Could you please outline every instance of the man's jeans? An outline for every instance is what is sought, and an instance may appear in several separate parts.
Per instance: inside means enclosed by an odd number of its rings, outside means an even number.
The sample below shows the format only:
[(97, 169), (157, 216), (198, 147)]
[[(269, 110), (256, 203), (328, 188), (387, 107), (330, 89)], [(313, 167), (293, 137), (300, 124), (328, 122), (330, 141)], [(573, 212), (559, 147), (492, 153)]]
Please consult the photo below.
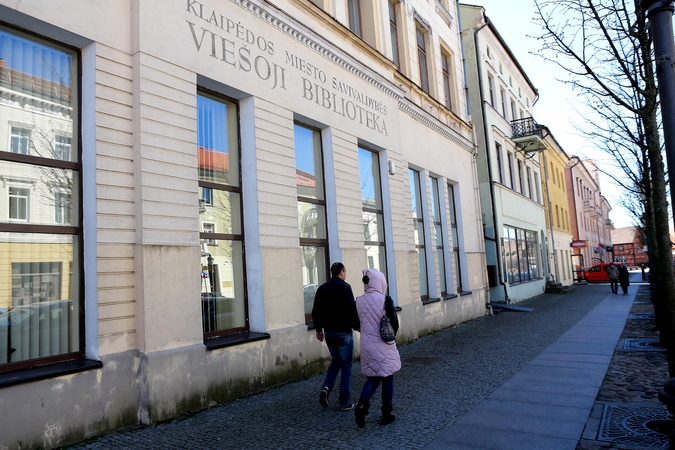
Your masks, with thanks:
[(350, 405), (351, 384), (352, 372), (353, 346), (353, 334), (350, 332), (325, 332), (325, 338), (332, 360), (327, 372), (323, 386), (332, 391), (338, 372), (341, 371), (340, 386), (340, 394), (339, 399), (340, 407), (345, 407)]

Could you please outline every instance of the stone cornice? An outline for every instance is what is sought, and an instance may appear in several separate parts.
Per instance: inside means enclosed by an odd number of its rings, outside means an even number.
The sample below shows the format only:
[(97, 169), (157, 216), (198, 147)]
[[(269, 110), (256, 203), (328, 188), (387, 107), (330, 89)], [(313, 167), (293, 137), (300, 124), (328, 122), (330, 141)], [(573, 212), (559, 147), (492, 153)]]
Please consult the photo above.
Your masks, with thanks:
[(234, 4), (240, 6), (256, 17), (312, 50), (341, 68), (364, 81), (390, 97), (398, 101), (404, 94), (384, 80), (370, 74), (366, 67), (347, 55), (339, 53), (330, 43), (316, 34), (310, 37), (313, 32), (279, 9), (271, 10), (272, 6), (263, 6), (262, 2), (253, 0), (229, 0)]

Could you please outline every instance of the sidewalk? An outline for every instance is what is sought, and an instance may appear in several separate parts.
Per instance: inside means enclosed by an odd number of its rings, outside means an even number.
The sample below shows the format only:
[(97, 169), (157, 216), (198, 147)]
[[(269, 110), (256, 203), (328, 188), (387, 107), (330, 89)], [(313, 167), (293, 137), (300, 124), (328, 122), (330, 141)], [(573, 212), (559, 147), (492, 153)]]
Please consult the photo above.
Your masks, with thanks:
[[(519, 304), (535, 308), (533, 312), (503, 312), (495, 316), (483, 317), (438, 332), (401, 347), (402, 369), (395, 377), (394, 410), (397, 420), (385, 427), (379, 425), (380, 391), (374, 396), (365, 429), (356, 428), (352, 412), (340, 412), (332, 395), (330, 407), (324, 409), (318, 403), (318, 393), (324, 376), (318, 376), (202, 412), (184, 419), (151, 427), (125, 430), (73, 447), (80, 449), (317, 449), (371, 449), (390, 448), (413, 449), (457, 449), (482, 448), (505, 449), (574, 449), (580, 437), (627, 317), (637, 286), (631, 286), (629, 295), (611, 295), (608, 285), (577, 286), (573, 294), (545, 294)], [(365, 380), (360, 373), (360, 365), (355, 363), (352, 393), (355, 400)]]

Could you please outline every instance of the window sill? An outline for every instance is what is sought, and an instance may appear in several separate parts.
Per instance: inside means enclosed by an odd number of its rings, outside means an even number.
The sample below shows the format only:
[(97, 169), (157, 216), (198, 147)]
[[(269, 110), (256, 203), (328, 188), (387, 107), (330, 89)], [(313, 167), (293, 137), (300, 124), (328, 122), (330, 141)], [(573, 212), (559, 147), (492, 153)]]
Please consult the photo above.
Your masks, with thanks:
[(271, 334), (266, 333), (247, 332), (227, 336), (212, 338), (204, 341), (207, 350), (212, 350), (234, 346), (246, 343), (269, 339)]
[(459, 297), (458, 294), (449, 294), (444, 297), (443, 300), (449, 300), (454, 298), (458, 298)]
[(428, 298), (423, 300), (422, 299), (422, 304), (425, 305), (439, 302), (442, 300), (439, 298)]
[(457, 294), (459, 294), (459, 296), (464, 296), (473, 294), (472, 293), (472, 291), (461, 291)]
[(89, 370), (101, 368), (103, 365), (101, 361), (84, 359), (72, 361), (62, 362), (26, 369), (21, 369), (5, 373), (0, 373), (0, 388), (61, 376)]

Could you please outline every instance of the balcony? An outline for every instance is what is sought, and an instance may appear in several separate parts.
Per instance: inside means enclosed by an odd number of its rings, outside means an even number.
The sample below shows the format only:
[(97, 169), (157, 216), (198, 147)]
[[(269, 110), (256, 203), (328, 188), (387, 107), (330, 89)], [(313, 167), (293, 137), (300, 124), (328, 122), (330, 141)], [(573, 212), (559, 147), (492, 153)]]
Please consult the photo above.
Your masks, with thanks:
[(544, 151), (547, 147), (544, 138), (543, 132), (546, 127), (535, 122), (533, 118), (529, 117), (530, 118), (517, 119), (511, 121), (512, 131), (512, 139), (519, 150), (526, 153)]
[(590, 200), (584, 200), (583, 203), (583, 212), (588, 213), (594, 213), (596, 208), (595, 203), (594, 201)]

